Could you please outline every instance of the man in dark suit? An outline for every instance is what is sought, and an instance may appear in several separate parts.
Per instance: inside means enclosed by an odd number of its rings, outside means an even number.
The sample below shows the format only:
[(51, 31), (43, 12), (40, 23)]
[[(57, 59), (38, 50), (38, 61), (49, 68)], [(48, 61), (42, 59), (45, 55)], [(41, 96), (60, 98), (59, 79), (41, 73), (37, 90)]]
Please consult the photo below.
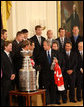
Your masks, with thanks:
[(4, 44), (4, 48), (5, 48), (3, 52), (1, 54), (2, 68), (3, 76), (1, 80), (1, 88), (2, 86), (1, 90), (2, 88), (1, 93), (2, 93), (1, 100), (1, 105), (4, 106), (9, 106), (9, 92), (12, 88), (12, 82), (15, 78), (15, 72), (12, 60), (10, 52), (12, 51), (12, 43), (8, 41), (7, 40)]
[(68, 84), (70, 86), (69, 88), (70, 92), (69, 90), (69, 96), (70, 102), (75, 102), (73, 103), (77, 102), (75, 100), (75, 83), (76, 77), (77, 63), (77, 54), (75, 52), (71, 51), (72, 47), (72, 43), (69, 41), (67, 41), (65, 45), (65, 51), (63, 55), (65, 62), (64, 67), (65, 65), (65, 69), (63, 73), (63, 74), (65, 85), (66, 90), (68, 87), (67, 88)]
[(30, 40), (34, 41), (35, 45), (34, 54), (33, 52), (34, 58), (34, 62), (35, 60), (36, 65), (39, 65), (39, 59), (40, 53), (44, 51), (43, 47), (43, 43), (45, 39), (45, 38), (41, 36), (42, 34), (42, 27), (39, 25), (38, 24), (35, 28), (36, 35), (35, 35), (31, 38), (30, 39)]
[(53, 50), (51, 48), (50, 42), (46, 40), (45, 40), (43, 44), (43, 46), (45, 51), (41, 53), (40, 57), (40, 61), (41, 69), (39, 76), (39, 86), (41, 90), (42, 88), (46, 89), (46, 103), (49, 104), (56, 104), (54, 103), (60, 104), (59, 99), (58, 101), (58, 97), (55, 97), (59, 95), (58, 94), (57, 87), (55, 87), (54, 78), (54, 72), (55, 71), (51, 70), (51, 65), (53, 61), (53, 60), (55, 56), (58, 60), (58, 56), (57, 53)]
[(59, 36), (61, 36), (56, 39), (59, 43), (59, 50), (60, 52), (64, 52), (65, 48), (64, 49), (66, 41), (70, 38), (65, 37), (65, 29), (63, 28), (59, 28)]
[(18, 73), (19, 65), (18, 67), (19, 62), (17, 60), (18, 52), (21, 50), (22, 42), (24, 38), (24, 36), (22, 32), (20, 31), (18, 31), (16, 35), (16, 39), (12, 42), (12, 57), (15, 69), (16, 73), (16, 77), (15, 82), (18, 89)]
[(76, 80), (77, 84), (77, 100), (80, 101), (81, 101), (81, 87), (82, 89), (82, 97), (83, 95), (83, 42), (84, 41), (78, 43), (78, 50), (79, 50), (77, 54), (78, 56), (78, 63), (76, 76), (77, 78), (77, 82)]
[(7, 38), (7, 30), (5, 29), (1, 29), (1, 51), (4, 51), (4, 43)]
[(79, 35), (79, 27), (78, 26), (74, 26), (72, 31), (73, 33), (73, 34), (70, 39), (72, 43), (72, 50), (77, 52), (78, 50), (78, 43), (81, 41), (83, 41), (83, 37)]
[(47, 33), (47, 39), (50, 43), (52, 47), (53, 40), (54, 42), (53, 35), (53, 31), (52, 30), (48, 30)]
[[(18, 71), (17, 76), (17, 82), (16, 80), (17, 84), (17, 89), (20, 90), (19, 83), (19, 70), (22, 69), (23, 61), (24, 58), (22, 54), (21, 55), (21, 51), (27, 52), (28, 50), (29, 52), (30, 46), (30, 41), (26, 40), (22, 42), (22, 45), (21, 50), (18, 51), (16, 56), (15, 57), (17, 60), (18, 65), (17, 66), (17, 73)], [(18, 97), (18, 105), (21, 106), (25, 106), (25, 97), (19, 96)]]

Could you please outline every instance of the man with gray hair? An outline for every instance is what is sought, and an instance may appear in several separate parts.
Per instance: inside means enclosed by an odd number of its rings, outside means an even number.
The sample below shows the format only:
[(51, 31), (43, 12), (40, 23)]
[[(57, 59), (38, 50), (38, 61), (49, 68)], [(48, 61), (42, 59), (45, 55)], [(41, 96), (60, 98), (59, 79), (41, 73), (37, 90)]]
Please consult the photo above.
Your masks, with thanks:
[[(83, 41), (80, 41), (78, 44), (78, 56), (77, 60), (78, 58), (78, 63), (76, 75), (77, 81), (77, 101), (79, 101), (80, 103), (81, 100), (83, 96)], [(81, 96), (81, 88), (82, 90), (82, 97)]]
[(53, 31), (52, 30), (48, 30), (47, 33), (47, 39), (50, 43), (51, 47), (52, 45), (53, 40), (54, 42), (53, 35)]
[(43, 47), (45, 51), (41, 53), (40, 57), (40, 61), (41, 69), (39, 77), (39, 86), (42, 90), (42, 88), (45, 89), (46, 89), (46, 104), (56, 104), (54, 103), (59, 104), (60, 104), (59, 100), (58, 99), (58, 91), (57, 93), (58, 89), (57, 91), (57, 85), (55, 88), (54, 77), (54, 72), (55, 71), (51, 70), (51, 66), (54, 58), (55, 56), (58, 60), (58, 56), (57, 53), (53, 50), (51, 48), (50, 42), (47, 40), (46, 39), (43, 43)]

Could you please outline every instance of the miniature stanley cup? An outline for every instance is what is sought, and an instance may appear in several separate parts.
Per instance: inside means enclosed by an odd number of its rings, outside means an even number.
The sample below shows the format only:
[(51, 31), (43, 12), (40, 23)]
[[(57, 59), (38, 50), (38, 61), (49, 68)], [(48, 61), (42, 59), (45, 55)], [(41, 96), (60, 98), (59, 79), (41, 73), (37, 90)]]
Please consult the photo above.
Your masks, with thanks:
[(21, 51), (21, 55), (22, 54), (24, 58), (23, 57), (23, 62), (22, 69), (19, 70), (19, 85), (20, 91), (35, 91), (36, 89), (36, 72), (31, 63), (31, 57), (30, 59), (31, 53), (32, 52), (26, 51), (28, 52)]

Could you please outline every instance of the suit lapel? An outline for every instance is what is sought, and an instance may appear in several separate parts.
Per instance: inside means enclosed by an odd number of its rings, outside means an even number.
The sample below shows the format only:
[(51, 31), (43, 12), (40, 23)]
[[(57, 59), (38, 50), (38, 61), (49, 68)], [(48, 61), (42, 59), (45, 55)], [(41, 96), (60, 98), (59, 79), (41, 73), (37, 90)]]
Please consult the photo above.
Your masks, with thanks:
[(80, 38), (79, 35), (76, 41), (77, 44)]
[(39, 42), (35, 34), (35, 37), (36, 43), (40, 44), (39, 43)]
[(47, 60), (48, 65), (49, 63), (46, 51), (45, 52), (45, 56), (44, 57), (46, 62)]
[(8, 59), (11, 64), (12, 64), (12, 63), (6, 53), (4, 51), (5, 56), (7, 59), (7, 61)]
[(80, 37), (79, 38), (79, 35), (77, 39), (75, 43), (74, 37), (73, 35), (72, 39), (74, 43), (74, 44), (78, 42)]
[(54, 53), (52, 49), (51, 52), (51, 62), (53, 62)]
[(75, 45), (75, 43), (74, 36), (72, 36), (72, 40)]
[(66, 42), (66, 36), (64, 39), (64, 45)]
[(84, 61), (83, 60), (82, 57), (80, 53), (81, 52), (78, 52), (80, 60)]
[(74, 55), (72, 51), (71, 51), (69, 59), (69, 61), (73, 62), (72, 61), (72, 60), (74, 57), (73, 58)]
[(43, 44), (43, 39), (41, 35), (41, 47)]
[(59, 42), (61, 46), (61, 42), (59, 37)]

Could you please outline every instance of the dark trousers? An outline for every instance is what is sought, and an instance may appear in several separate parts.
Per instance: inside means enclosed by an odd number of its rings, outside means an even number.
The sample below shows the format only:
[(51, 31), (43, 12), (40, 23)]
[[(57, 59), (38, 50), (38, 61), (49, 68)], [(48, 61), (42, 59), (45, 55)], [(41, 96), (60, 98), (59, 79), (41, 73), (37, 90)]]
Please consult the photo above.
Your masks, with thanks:
[(1, 96), (1, 106), (9, 106), (9, 95), (7, 96), (3, 96), (5, 95)]
[(1, 87), (1, 106), (9, 106), (9, 96), (8, 98), (9, 95), (8, 94), (4, 94), (4, 90), (2, 86)]
[(76, 82), (77, 86), (77, 100), (81, 99), (81, 97), (84, 97), (82, 96), (81, 95), (81, 88), (82, 90), (82, 95), (83, 95), (83, 73), (82, 75), (81, 71), (80, 71), (76, 73), (76, 80), (77, 84)]
[(55, 94), (56, 96), (55, 92), (56, 94), (55, 90), (55, 86), (56, 85), (52, 84), (46, 89), (46, 104), (55, 104), (55, 97), (56, 99)]
[(65, 90), (63, 91), (57, 91), (56, 94), (56, 102), (60, 102), (60, 98), (62, 97), (62, 101), (65, 102), (67, 101), (67, 93), (66, 92), (68, 91)]
[(55, 87), (54, 80), (53, 79), (49, 80), (45, 80), (48, 82), (44, 83), (43, 84), (43, 79), (39, 78), (39, 88), (42, 89), (46, 89), (46, 105), (51, 104), (55, 104)]
[[(69, 99), (71, 100), (75, 100), (75, 85), (76, 77), (76, 73), (74, 71), (71, 75), (67, 74), (68, 73), (63, 74), (65, 86), (66, 90), (70, 89), (69, 90)], [(68, 87), (69, 84), (69, 89)], [(67, 95), (67, 92), (66, 93)]]
[(10, 80), (8, 85), (7, 82), (3, 83), (1, 86), (1, 106), (9, 106), (9, 92), (12, 88), (11, 87), (12, 83), (11, 85)]

